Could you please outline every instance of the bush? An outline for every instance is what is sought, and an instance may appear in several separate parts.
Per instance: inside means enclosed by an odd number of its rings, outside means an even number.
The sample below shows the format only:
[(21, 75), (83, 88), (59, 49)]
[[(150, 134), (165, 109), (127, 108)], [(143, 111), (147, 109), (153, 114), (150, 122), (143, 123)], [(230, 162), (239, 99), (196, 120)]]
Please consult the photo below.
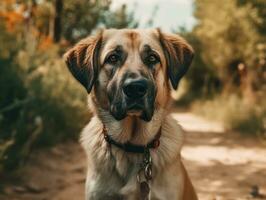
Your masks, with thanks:
[(205, 116), (211, 119), (221, 121), (227, 129), (231, 130), (235, 130), (247, 134), (251, 134), (256, 135), (254, 134), (264, 135), (266, 130), (265, 131), (266, 119), (266, 111), (265, 106), (258, 104), (252, 105), (244, 101), (240, 96), (231, 94), (233, 95), (226, 96), (218, 95), (214, 99), (205, 101), (198, 102), (193, 105), (195, 112)]
[(71, 76), (62, 60), (59, 50), (59, 45), (49, 43), (49, 39), (45, 38), (45, 48), (35, 47), (27, 47), (34, 49), (32, 51), (20, 49), (5, 57), (0, 55), (0, 87), (1, 91), (0, 112), (0, 171), (3, 169), (11, 170), (19, 166), (24, 160), (34, 146), (45, 146), (54, 144), (57, 142), (70, 138), (77, 138), (80, 130), (89, 119), (90, 115), (86, 105), (86, 93)]

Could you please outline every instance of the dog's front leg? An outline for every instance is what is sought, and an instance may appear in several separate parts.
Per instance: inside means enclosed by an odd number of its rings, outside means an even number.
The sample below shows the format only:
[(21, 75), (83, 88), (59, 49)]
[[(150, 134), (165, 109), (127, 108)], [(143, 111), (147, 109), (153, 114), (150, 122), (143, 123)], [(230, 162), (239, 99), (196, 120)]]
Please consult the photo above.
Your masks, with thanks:
[(184, 181), (184, 188), (182, 200), (198, 200), (195, 190), (193, 186), (186, 170), (182, 162), (181, 164), (181, 168), (183, 172), (182, 175), (183, 173)]
[(163, 169), (159, 170), (158, 174), (157, 174), (152, 183), (151, 190), (151, 199), (168, 200), (168, 199), (175, 200), (183, 200), (184, 183), (184, 172), (182, 166), (182, 164), (180, 160), (177, 161), (172, 163), (165, 166)]
[(113, 176), (102, 174), (98, 174), (94, 172), (90, 173), (88, 173), (86, 181), (85, 195), (85, 199), (88, 200), (124, 200), (123, 196), (119, 193), (119, 191), (121, 187), (121, 183)]

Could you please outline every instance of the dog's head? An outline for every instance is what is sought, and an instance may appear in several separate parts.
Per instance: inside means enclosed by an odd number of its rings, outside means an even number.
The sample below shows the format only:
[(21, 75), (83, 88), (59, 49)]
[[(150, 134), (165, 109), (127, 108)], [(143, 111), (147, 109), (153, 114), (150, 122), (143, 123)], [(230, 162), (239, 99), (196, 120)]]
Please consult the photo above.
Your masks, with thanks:
[(95, 103), (103, 109), (108, 110), (115, 119), (120, 120), (128, 116), (137, 116), (146, 121), (150, 121), (156, 106), (166, 107), (170, 94), (170, 87), (176, 89), (180, 80), (188, 69), (193, 57), (193, 49), (178, 35), (162, 33), (158, 30), (120, 29), (122, 30), (109, 29), (111, 30), (105, 30), (96, 36), (91, 36), (81, 41), (65, 54), (66, 64), (73, 75), (85, 88), (89, 94), (93, 89), (93, 96)]

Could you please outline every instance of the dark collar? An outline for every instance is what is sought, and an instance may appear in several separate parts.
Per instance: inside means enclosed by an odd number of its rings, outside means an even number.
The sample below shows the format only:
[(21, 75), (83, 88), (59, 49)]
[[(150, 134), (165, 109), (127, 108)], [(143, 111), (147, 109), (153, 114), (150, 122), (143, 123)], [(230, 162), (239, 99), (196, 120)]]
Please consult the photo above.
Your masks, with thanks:
[(160, 139), (159, 141), (161, 134), (161, 127), (159, 130), (154, 139), (146, 145), (139, 145), (133, 144), (129, 142), (124, 143), (120, 143), (111, 138), (111, 136), (107, 134), (107, 131), (105, 127), (104, 126), (103, 132), (105, 140), (105, 141), (111, 145), (113, 145), (125, 151), (125, 152), (134, 153), (144, 153), (146, 149), (153, 149), (158, 148), (160, 144)]

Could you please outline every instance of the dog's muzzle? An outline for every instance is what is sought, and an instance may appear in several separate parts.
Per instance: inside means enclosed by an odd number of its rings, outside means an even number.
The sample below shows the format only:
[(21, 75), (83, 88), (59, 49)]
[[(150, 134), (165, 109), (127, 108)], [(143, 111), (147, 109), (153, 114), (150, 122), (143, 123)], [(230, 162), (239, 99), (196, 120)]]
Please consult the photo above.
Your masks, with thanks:
[(121, 95), (116, 95), (116, 96), (111, 104), (111, 108), (110, 112), (117, 120), (121, 120), (127, 116), (136, 116), (146, 121), (150, 121), (153, 115), (154, 109), (155, 93), (155, 89), (154, 85), (151, 81), (146, 78), (142, 77), (136, 78), (127, 78), (122, 85), (121, 92), (115, 92)]

